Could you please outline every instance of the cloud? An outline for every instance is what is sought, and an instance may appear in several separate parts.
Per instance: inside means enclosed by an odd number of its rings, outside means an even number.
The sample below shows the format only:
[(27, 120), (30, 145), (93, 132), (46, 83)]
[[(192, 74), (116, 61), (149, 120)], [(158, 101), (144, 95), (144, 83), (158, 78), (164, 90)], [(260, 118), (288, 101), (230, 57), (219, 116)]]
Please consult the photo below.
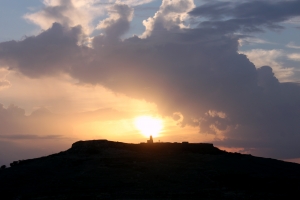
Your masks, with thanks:
[(294, 53), (289, 55), (288, 54), (288, 58), (295, 61), (300, 61), (300, 54), (298, 53)]
[(159, 9), (155, 14), (154, 17), (151, 17), (146, 20), (142, 21), (146, 29), (142, 36), (142, 37), (146, 37), (151, 35), (152, 33), (157, 31), (159, 32), (161, 31), (174, 29), (185, 28), (186, 26), (184, 22), (188, 17), (187, 13), (195, 7), (194, 2), (193, 0), (163, 0), (161, 5)]
[(48, 76), (50, 74), (56, 74), (60, 72), (67, 71), (69, 66), (72, 61), (74, 54), (80, 56), (81, 52), (80, 48), (77, 44), (81, 37), (82, 31), (81, 27), (76, 27), (72, 28), (64, 27), (58, 23), (54, 23), (51, 29), (46, 30), (39, 35), (29, 37), (24, 40), (19, 42), (15, 41), (4, 42), (0, 44), (0, 65), (2, 61), (6, 65), (7, 65), (13, 70), (17, 70), (30, 77)]
[(288, 1), (284, 1), (280, 0), (276, 1), (260, 0), (262, 1), (215, 1), (206, 3), (196, 8), (192, 11), (190, 13), (192, 16), (204, 18), (204, 20), (199, 23), (199, 27), (213, 28), (217, 29), (223, 32), (242, 31), (247, 33), (252, 32), (263, 31), (264, 28), (272, 29), (274, 30), (283, 29), (283, 26), (277, 23), (288, 21), (286, 20), (292, 19), (299, 16), (300, 12), (299, 8), (300, 4), (299, 0)]
[(11, 85), (10, 81), (7, 80), (7, 75), (9, 74), (8, 70), (4, 68), (2, 70), (0, 67), (0, 90), (10, 87)]
[(151, 2), (155, 0), (118, 0), (114, 2), (118, 4), (120, 3), (132, 6), (136, 6), (146, 4)]
[(0, 90), (4, 88), (6, 88), (10, 86), (11, 85), (9, 81), (7, 80), (0, 80)]
[(38, 140), (43, 139), (61, 139), (61, 136), (59, 135), (49, 135), (45, 136), (31, 135), (0, 135), (0, 139), (13, 140), (33, 140), (40, 139)]
[(286, 21), (284, 22), (287, 23), (294, 24), (295, 25), (299, 25), (300, 23), (300, 17), (296, 17), (289, 19)]
[(66, 133), (70, 132), (69, 126), (67, 122), (65, 123), (62, 121), (63, 117), (58, 116), (53, 114), (49, 111), (41, 108), (32, 113), (29, 117), (25, 115), (25, 110), (19, 107), (12, 104), (6, 108), (0, 103), (0, 133), (1, 131), (0, 139), (57, 139), (58, 135), (62, 135)]
[[(182, 117), (181, 125), (188, 125), (198, 127), (201, 133), (215, 134), (221, 145), (252, 148), (263, 151), (265, 147), (269, 149), (268, 155), (274, 155), (281, 151), (280, 157), (294, 156), (299, 157), (300, 150), (295, 141), (299, 141), (300, 124), (300, 86), (295, 83), (281, 83), (274, 74), (273, 69), (263, 63), (256, 67), (247, 56), (238, 52), (240, 36), (235, 35), (236, 31), (258, 31), (264, 28), (276, 29), (281, 27), (278, 23), (300, 14), (298, 7), (299, 1), (258, 1), (250, 2), (244, 1), (240, 3), (232, 2), (217, 2), (205, 4), (193, 10), (190, 15), (204, 17), (208, 19), (195, 28), (189, 28), (181, 21), (187, 16), (186, 12), (193, 8), (193, 1), (169, 1), (165, 0), (156, 15), (144, 23), (146, 27), (145, 37), (140, 38), (136, 36), (122, 40), (118, 38), (128, 29), (123, 27), (129, 23), (131, 10), (125, 6), (119, 9), (115, 9), (119, 16), (126, 11), (121, 24), (119, 19), (111, 15), (102, 27), (105, 33), (94, 38), (93, 43), (93, 48), (77, 45), (83, 30), (79, 27), (72, 28), (56, 23), (49, 29), (34, 37), (29, 37), (20, 42), (13, 41), (0, 43), (0, 60), (12, 70), (18, 71), (30, 77), (37, 78), (65, 73), (84, 84), (101, 85), (117, 93), (121, 93), (133, 98), (154, 102), (162, 115), (169, 116), (179, 112)], [(276, 56), (276, 52), (266, 52), (267, 56)], [(108, 34), (110, 30), (116, 35), (111, 38)], [(266, 12), (267, 8), (277, 12)]]
[(136, 116), (138, 112), (131, 111), (133, 112), (118, 111), (114, 109), (108, 108), (76, 113), (61, 114), (57, 114), (53, 113), (48, 109), (44, 107), (38, 108), (28, 115), (25, 115), (25, 110), (19, 107), (12, 104), (5, 108), (1, 103), (0, 106), (0, 140), (42, 140), (46, 139), (50, 140), (59, 139), (69, 139), (74, 137), (73, 130), (76, 125), (88, 123), (92, 122), (115, 121), (126, 119), (130, 119)]
[(286, 47), (296, 49), (300, 49), (300, 46), (295, 44), (294, 42), (291, 42), (287, 44)]
[(239, 41), (240, 45), (243, 46), (246, 44), (248, 45), (255, 44), (274, 44), (274, 43), (264, 40), (257, 38), (249, 37), (245, 37), (247, 38), (241, 38)]
[(112, 42), (117, 39), (129, 30), (130, 24), (131, 19), (132, 21), (133, 15), (133, 8), (131, 8), (127, 5), (123, 4), (115, 4), (110, 8), (109, 13), (109, 17), (105, 19), (98, 24), (97, 29), (104, 29), (105, 31), (106, 37), (110, 38), (109, 41)]
[(41, 10), (33, 13), (29, 13), (24, 16), (24, 18), (35, 24), (39, 26), (44, 30), (49, 29), (53, 23), (59, 23), (67, 27), (73, 27), (79, 25), (81, 25), (87, 34), (92, 32), (93, 28), (91, 23), (94, 18), (94, 15), (98, 14), (99, 15), (103, 14), (104, 10), (99, 6), (94, 6), (94, 1), (90, 0), (86, 1), (76, 0), (44, 0), (45, 7)]
[(104, 16), (111, 5), (118, 4), (122, 4), (130, 6), (134, 6), (141, 5), (149, 3), (154, 0), (127, 0), (123, 1), (115, 0), (43, 0), (44, 6), (41, 10), (36, 12), (28, 13), (24, 16), (25, 19), (37, 25), (44, 30), (49, 29), (53, 23), (59, 23), (65, 26), (72, 27), (81, 25), (85, 34), (90, 35), (95, 29), (94, 21)]
[(287, 56), (287, 53), (282, 50), (278, 50), (274, 49), (273, 50), (255, 49), (251, 49), (253, 50), (245, 51), (240, 51), (240, 53), (247, 55), (247, 56), (250, 60), (252, 62), (257, 66), (255, 67), (260, 67), (265, 65), (272, 66), (274, 72), (277, 78), (282, 81), (289, 81), (291, 77), (294, 73), (294, 68), (287, 68), (282, 60)]

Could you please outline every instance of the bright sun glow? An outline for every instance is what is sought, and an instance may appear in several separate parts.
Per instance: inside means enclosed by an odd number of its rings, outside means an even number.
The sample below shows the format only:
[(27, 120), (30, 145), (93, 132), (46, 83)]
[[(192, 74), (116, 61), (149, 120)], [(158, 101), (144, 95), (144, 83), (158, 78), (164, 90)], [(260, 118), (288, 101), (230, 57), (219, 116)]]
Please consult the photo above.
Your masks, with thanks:
[(149, 137), (150, 137), (151, 134), (153, 137), (157, 137), (161, 131), (163, 127), (163, 123), (161, 119), (156, 118), (148, 116), (139, 116), (141, 117), (137, 117), (134, 122), (135, 126), (144, 136)]

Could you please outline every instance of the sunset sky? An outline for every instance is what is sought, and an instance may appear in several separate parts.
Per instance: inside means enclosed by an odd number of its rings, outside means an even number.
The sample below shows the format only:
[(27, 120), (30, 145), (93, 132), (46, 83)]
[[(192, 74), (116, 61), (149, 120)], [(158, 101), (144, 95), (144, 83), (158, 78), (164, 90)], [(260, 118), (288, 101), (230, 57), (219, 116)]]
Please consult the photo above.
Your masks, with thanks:
[(148, 122), (154, 136), (154, 141), (171, 142), (209, 142), (222, 149), (266, 157), (300, 162), (300, 0), (219, 0), (123, 0), (1, 0), (0, 5), (0, 165), (16, 160), (40, 157), (68, 149), (73, 142), (80, 140), (105, 139), (133, 143), (145, 142), (150, 134), (141, 127)]

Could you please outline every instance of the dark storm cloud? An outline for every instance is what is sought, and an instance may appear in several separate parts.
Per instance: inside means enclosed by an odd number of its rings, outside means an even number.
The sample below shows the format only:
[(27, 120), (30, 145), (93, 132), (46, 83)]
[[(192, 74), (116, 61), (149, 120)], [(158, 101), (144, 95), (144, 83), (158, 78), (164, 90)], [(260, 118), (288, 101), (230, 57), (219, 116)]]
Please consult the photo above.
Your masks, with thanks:
[(0, 64), (8, 65), (12, 70), (17, 70), (30, 77), (35, 77), (46, 76), (60, 72), (67, 71), (69, 66), (72, 61), (73, 57), (76, 55), (80, 57), (81, 54), (80, 49), (77, 45), (77, 41), (78, 42), (82, 33), (80, 27), (69, 28), (65, 28), (61, 25), (57, 23), (54, 23), (51, 29), (47, 30), (36, 36), (27, 37), (27, 38), (21, 41), (11, 41), (0, 43)]
[(253, 1), (226, 1), (228, 2), (221, 1), (212, 1), (196, 8), (189, 13), (193, 16), (205, 17), (208, 21), (204, 21), (199, 24), (200, 27), (208, 27), (220, 30), (223, 32), (226, 31), (236, 31), (240, 30), (248, 32), (262, 31), (262, 28), (276, 29), (280, 29), (284, 28), (277, 23), (285, 21), (294, 17), (299, 16), (300, 12), (300, 1), (298, 0), (285, 1), (269, 0), (257, 0)]
[[(292, 83), (280, 83), (274, 75), (271, 67), (265, 66), (257, 69), (248, 59), (245, 55), (238, 53), (238, 38), (233, 33), (239, 30), (257, 31), (264, 27), (270, 28), (279, 27), (278, 23), (298, 15), (294, 8), (298, 5), (300, 1), (277, 1), (273, 4), (268, 1), (253, 1), (246, 3), (225, 3), (219, 2), (206, 4), (192, 11), (191, 15), (207, 17), (210, 21), (203, 22), (197, 29), (178, 29), (154, 31), (149, 37), (142, 39), (135, 36), (122, 41), (119, 37), (127, 30), (130, 12), (126, 12), (122, 25), (118, 25), (118, 20), (110, 20), (106, 27), (106, 34), (95, 37), (93, 41), (94, 49), (76, 45), (81, 34), (80, 27), (68, 28), (56, 23), (48, 30), (35, 37), (31, 37), (19, 42), (12, 41), (0, 44), (0, 60), (5, 64), (10, 66), (12, 70), (18, 70), (30, 77), (46, 76), (64, 72), (84, 83), (100, 84), (114, 91), (133, 97), (156, 103), (162, 114), (171, 116), (174, 112), (179, 112), (185, 117), (181, 125), (189, 125), (198, 126), (201, 133), (224, 134), (225, 140), (218, 141), (219, 145), (262, 149), (269, 148), (269, 155), (273, 155), (277, 152), (286, 152), (278, 155), (288, 157), (299, 157), (300, 149), (295, 141), (300, 141), (300, 88), (298, 84)], [(108, 34), (110, 30), (116, 31), (114, 35), (114, 42)], [(219, 20), (224, 17), (232, 17), (228, 20)], [(216, 12), (212, 15), (204, 9)], [(265, 10), (270, 7), (270, 14)], [(264, 9), (256, 7), (260, 4)]]

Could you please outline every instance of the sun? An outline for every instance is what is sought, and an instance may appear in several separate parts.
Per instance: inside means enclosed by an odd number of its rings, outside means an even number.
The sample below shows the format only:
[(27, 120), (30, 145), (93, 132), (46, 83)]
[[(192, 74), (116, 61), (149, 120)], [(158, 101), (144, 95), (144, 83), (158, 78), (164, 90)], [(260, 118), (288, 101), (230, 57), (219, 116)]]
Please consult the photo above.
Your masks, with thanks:
[(150, 137), (151, 134), (153, 137), (157, 137), (162, 130), (163, 128), (163, 123), (161, 119), (148, 116), (140, 116), (136, 118), (135, 117), (134, 123), (135, 127), (146, 137)]

